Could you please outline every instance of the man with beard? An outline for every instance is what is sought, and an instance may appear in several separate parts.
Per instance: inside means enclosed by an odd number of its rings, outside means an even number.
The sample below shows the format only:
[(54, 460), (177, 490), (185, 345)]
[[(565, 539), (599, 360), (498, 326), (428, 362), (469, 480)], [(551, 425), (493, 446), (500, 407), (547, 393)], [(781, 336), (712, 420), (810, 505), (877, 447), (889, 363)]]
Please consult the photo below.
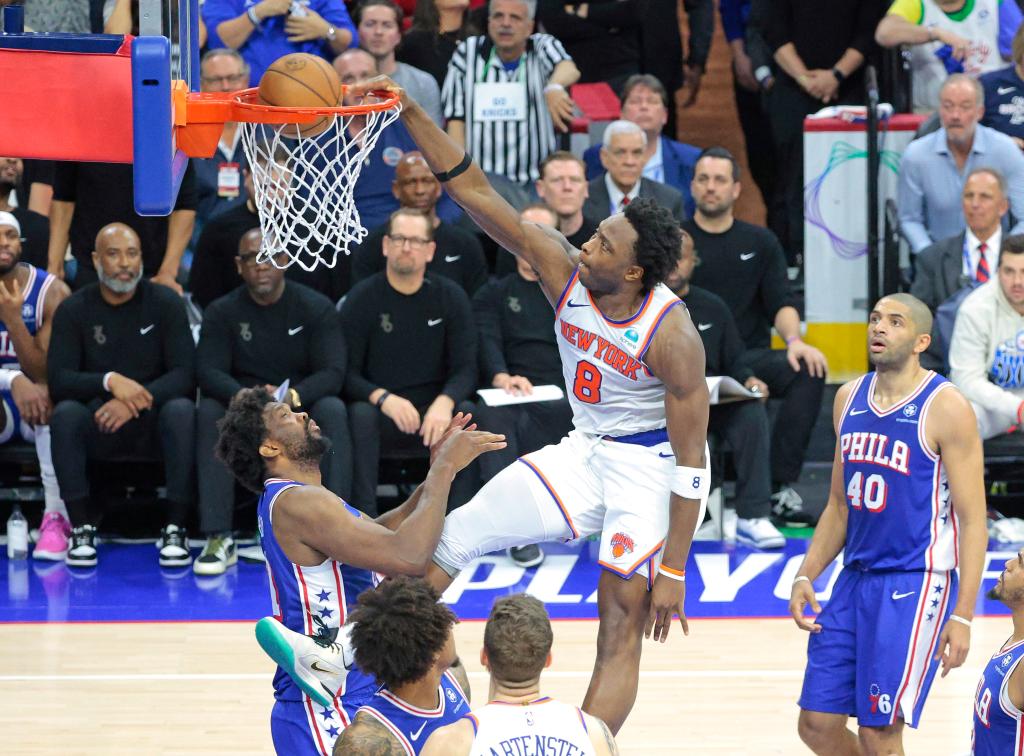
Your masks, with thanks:
[(999, 600), (1012, 611), (1013, 632), (986, 664), (975, 693), (971, 753), (975, 756), (1001, 756), (1020, 752), (1020, 745), (1024, 735), (1024, 666), (1019, 663), (1024, 656), (1024, 554), (1019, 553), (1007, 561), (995, 587), (988, 593), (988, 598)]
[(47, 362), (50, 393), (56, 405), (51, 418), (53, 456), (56, 473), (74, 528), (66, 562), (73, 567), (91, 567), (97, 563), (96, 528), (102, 514), (91, 500), (87, 464), (89, 460), (132, 463), (140, 460), (163, 462), (167, 492), (167, 521), (158, 544), (161, 566), (186, 566), (191, 562), (184, 526), (192, 496), (192, 476), (195, 456), (194, 345), (183, 300), (167, 287), (144, 280), (139, 236), (126, 224), (114, 223), (99, 230), (92, 259), (99, 281), (79, 290), (62, 303), (55, 314)]
[(205, 312), (196, 357), (198, 385), (202, 393), (197, 412), (197, 466), (201, 531), (209, 540), (192, 568), (198, 575), (218, 575), (238, 560), (232, 535), (235, 487), (230, 472), (213, 457), (218, 423), (233, 396), (243, 387), (289, 384), (284, 400), (293, 410), (306, 409), (332, 445), (321, 461), (324, 485), (335, 494), (347, 498), (351, 481), (351, 444), (345, 407), (339, 396), (346, 369), (345, 342), (333, 303), (321, 294), (284, 277), (287, 255), (261, 262), (257, 259), (263, 237), (259, 229), (250, 230), (242, 237), (235, 260), (243, 285), (209, 305)]
[(904, 152), (900, 164), (897, 201), (901, 231), (915, 255), (934, 242), (960, 233), (965, 227), (962, 199), (964, 181), (974, 170), (984, 167), (996, 169), (1006, 178), (1011, 214), (1018, 220), (1011, 233), (1024, 233), (1024, 157), (1012, 138), (979, 123), (984, 114), (984, 90), (976, 78), (963, 74), (953, 74), (945, 81), (939, 93), (938, 109), (941, 128), (912, 142)]
[(0, 444), (15, 438), (34, 443), (39, 462), (45, 500), (45, 511), (39, 538), (33, 551), (33, 558), (60, 561), (65, 558), (70, 527), (52, 463), (50, 430), (48, 424), (51, 407), (46, 385), (46, 352), (50, 339), (54, 312), (70, 292), (65, 284), (38, 267), (22, 262), (21, 229), (18, 219), (11, 213), (0, 211), (0, 350), (0, 400), (4, 405), (5, 421), (0, 429)]
[[(737, 220), (732, 212), (741, 190), (739, 165), (729, 151), (720, 147), (706, 148), (696, 163), (692, 191), (697, 209), (693, 219), (683, 224), (701, 254), (702, 265), (693, 272), (693, 283), (723, 298), (733, 313), (747, 352), (744, 359), (753, 372), (766, 383), (772, 396), (783, 400), (771, 437), (772, 512), (778, 523), (796, 526), (806, 525), (813, 520), (802, 509), (802, 499), (791, 485), (798, 480), (810, 437), (821, 407), (827, 364), (823, 353), (802, 341), (800, 315), (793, 303), (787, 277), (785, 256), (777, 239), (770, 230)], [(786, 345), (786, 350), (771, 349), (771, 333), (773, 326)]]
[[(919, 357), (929, 346), (932, 316), (926, 305), (909, 294), (882, 297), (869, 314), (868, 350), (875, 371), (843, 385), (837, 394), (833, 414), (837, 439), (829, 499), (793, 584), (789, 610), (798, 627), (810, 633), (798, 728), (802, 741), (817, 754), (902, 754), (903, 725), (917, 726), (941, 656), (944, 675), (965, 662), (970, 642), (970, 628), (988, 543), (982, 449), (971, 405), (947, 379), (920, 366)], [(842, 551), (844, 564), (825, 611), (818, 606), (814, 583)], [(857, 716), (859, 731), (856, 735), (846, 727), (849, 716)], [(818, 618), (803, 616), (809, 603)]]
[(20, 158), (8, 157), (0, 157), (0, 211), (11, 213), (18, 221), (23, 235), (22, 248), (22, 260), (31, 265), (45, 269), (47, 265), (47, 252), (49, 240), (49, 223), (47, 217), (26, 207), (15, 207), (11, 205), (10, 198), (18, 189), (22, 182), (24, 174), (24, 163)]
[[(427, 216), (416, 210), (402, 208), (392, 214), (384, 240), (385, 270), (358, 283), (344, 300), (341, 315), (350, 356), (344, 391), (349, 404), (352, 438), (360, 440), (353, 453), (353, 497), (358, 507), (375, 514), (379, 458), (421, 456), (440, 438), (456, 410), (473, 411), (468, 400), (477, 385), (477, 338), (470, 302), (464, 291), (447, 277), (427, 275), (427, 264), (435, 253), (432, 227)], [(471, 470), (455, 481), (451, 498), (452, 507), (465, 503), (474, 491)]]
[[(488, 280), (487, 263), (482, 246), (474, 234), (457, 225), (443, 220), (438, 214), (438, 206), (442, 196), (441, 185), (431, 172), (421, 153), (412, 151), (404, 154), (395, 169), (392, 191), (402, 208), (409, 208), (426, 214), (433, 227), (434, 254), (427, 266), (428, 273), (444, 275), (459, 284), (470, 297)], [(352, 254), (352, 278), (355, 283), (384, 270), (383, 240), (387, 233), (389, 222), (370, 232)], [(373, 6), (378, 8), (391, 6)]]
[(373, 521), (321, 486), (320, 459), (329, 444), (306, 412), (295, 413), (286, 403), (275, 401), (264, 387), (240, 390), (220, 424), (216, 453), (245, 487), (260, 494), (258, 524), (270, 578), (272, 611), (281, 624), (262, 622), (257, 627), (257, 640), (279, 666), (274, 677), (275, 701), (270, 720), (275, 750), (283, 755), (327, 754), (361, 705), (369, 702), (379, 685), (348, 658), (347, 632), (338, 633), (358, 595), (376, 582), (374, 572), (389, 576), (425, 574), (442, 529), (450, 486), (456, 474), (482, 453), (504, 447), (501, 435), (463, 429), (470, 418), (457, 414), (430, 449), (431, 467), (425, 480), (404, 504)]

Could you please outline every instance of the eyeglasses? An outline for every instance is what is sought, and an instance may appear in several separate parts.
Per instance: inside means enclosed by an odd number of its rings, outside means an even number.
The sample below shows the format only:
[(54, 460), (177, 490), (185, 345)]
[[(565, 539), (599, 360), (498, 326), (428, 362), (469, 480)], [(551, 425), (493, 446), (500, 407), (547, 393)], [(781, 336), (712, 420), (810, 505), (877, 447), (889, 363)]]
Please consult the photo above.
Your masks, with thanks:
[(229, 85), (243, 82), (248, 79), (248, 75), (244, 73), (235, 74), (215, 77), (203, 76), (201, 78), (204, 83), (211, 84), (224, 84)]
[(432, 240), (421, 237), (409, 237), (401, 235), (387, 235), (391, 242), (400, 247), (404, 246), (407, 242), (412, 248), (420, 248), (429, 243)]

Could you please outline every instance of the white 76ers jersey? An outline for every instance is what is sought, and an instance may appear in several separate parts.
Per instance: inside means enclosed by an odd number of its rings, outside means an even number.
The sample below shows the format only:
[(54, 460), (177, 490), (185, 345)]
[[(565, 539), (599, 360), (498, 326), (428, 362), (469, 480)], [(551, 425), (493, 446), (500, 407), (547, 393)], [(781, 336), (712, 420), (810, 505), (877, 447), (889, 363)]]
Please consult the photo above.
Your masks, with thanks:
[(569, 400), (574, 412), (573, 422), (577, 430), (589, 434), (620, 436), (663, 428), (666, 424), (664, 405), (665, 389), (663, 383), (650, 372), (644, 362), (645, 355), (659, 327), (670, 310), (683, 303), (662, 283), (648, 293), (638, 311), (625, 321), (613, 321), (601, 313), (585, 286), (580, 283), (577, 267), (555, 305), (555, 331)]

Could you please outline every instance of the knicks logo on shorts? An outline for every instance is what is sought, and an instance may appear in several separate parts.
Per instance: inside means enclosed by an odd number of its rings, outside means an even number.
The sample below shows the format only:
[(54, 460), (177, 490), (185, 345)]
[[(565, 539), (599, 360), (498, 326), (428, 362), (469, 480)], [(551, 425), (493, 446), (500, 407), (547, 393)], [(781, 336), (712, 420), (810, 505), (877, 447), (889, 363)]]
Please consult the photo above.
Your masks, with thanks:
[(626, 553), (633, 553), (635, 545), (633, 539), (624, 533), (619, 532), (614, 534), (611, 539), (612, 557), (618, 558), (622, 556)]

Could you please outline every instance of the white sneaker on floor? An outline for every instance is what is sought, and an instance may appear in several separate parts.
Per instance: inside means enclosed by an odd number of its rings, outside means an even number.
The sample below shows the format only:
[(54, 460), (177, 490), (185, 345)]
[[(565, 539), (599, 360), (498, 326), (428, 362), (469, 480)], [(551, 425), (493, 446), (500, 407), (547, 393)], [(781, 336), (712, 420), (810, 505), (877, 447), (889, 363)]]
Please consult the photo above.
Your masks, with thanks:
[(742, 518), (737, 518), (736, 531), (737, 540), (760, 549), (771, 549), (780, 548), (785, 545), (785, 538), (779, 530), (773, 525), (768, 517), (746, 519)]
[(323, 706), (331, 708), (334, 697), (342, 688), (347, 674), (354, 663), (348, 643), (347, 629), (343, 627), (339, 630), (336, 643), (326, 639), (310, 637), (290, 630), (275, 618), (267, 617), (257, 622), (255, 630), (257, 641), (263, 649), (292, 679), (306, 694)]

